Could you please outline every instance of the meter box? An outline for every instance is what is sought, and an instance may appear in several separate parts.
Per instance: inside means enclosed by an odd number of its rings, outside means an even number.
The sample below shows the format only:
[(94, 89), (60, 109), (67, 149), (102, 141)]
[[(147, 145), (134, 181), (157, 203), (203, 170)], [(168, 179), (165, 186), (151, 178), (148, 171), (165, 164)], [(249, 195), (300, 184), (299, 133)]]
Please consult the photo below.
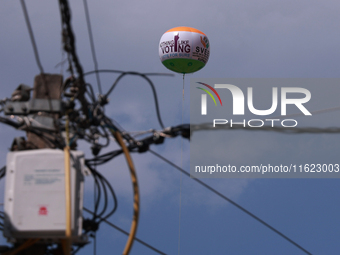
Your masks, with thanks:
[[(64, 152), (60, 150), (50, 149), (40, 149), (38, 150), (33, 150), (13, 152), (8, 152), (7, 157), (4, 208), (5, 216), (4, 236), (10, 239), (35, 238), (49, 239), (58, 238), (65, 237), (66, 221), (65, 174)], [(71, 176), (72, 234), (74, 240), (82, 234), (83, 183), (84, 185), (84, 153), (77, 151), (71, 151)]]

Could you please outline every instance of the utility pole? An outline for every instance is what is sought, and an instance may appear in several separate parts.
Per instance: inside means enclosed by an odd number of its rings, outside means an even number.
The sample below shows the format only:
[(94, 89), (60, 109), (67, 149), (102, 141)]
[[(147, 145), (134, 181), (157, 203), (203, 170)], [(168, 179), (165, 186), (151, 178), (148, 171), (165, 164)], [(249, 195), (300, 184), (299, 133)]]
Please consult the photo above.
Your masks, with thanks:
[[(56, 74), (41, 74), (36, 76), (34, 82), (33, 99), (45, 99), (49, 100), (58, 99), (58, 101), (61, 97), (62, 85), (63, 79), (62, 75)], [(42, 138), (31, 132), (27, 132), (27, 139), (28, 149), (54, 148), (55, 146), (52, 144), (47, 142)], [(40, 116), (44, 118), (53, 118), (55, 122), (60, 116), (58, 114), (49, 114), (45, 112), (39, 112)], [(53, 140), (56, 138), (47, 134), (48, 137)], [(54, 106), (48, 105), (50, 108)]]
[[(56, 74), (41, 74), (36, 76), (34, 80), (33, 99), (47, 99), (48, 108), (53, 107), (50, 100), (56, 99), (59, 100), (61, 99), (61, 93), (62, 89), (63, 79), (62, 75)], [(27, 132), (27, 137), (26, 150), (30, 149), (56, 148), (53, 143), (49, 142), (41, 137), (31, 132)], [(44, 255), (48, 246), (44, 243), (40, 244), (38, 240), (38, 242), (34, 244), (26, 249), (16, 254), (20, 255)], [(36, 121), (43, 120), (41, 121), (50, 120), (57, 121), (61, 114), (55, 113), (48, 113), (40, 110), (37, 114), (40, 118)], [(50, 140), (55, 140), (58, 130), (55, 130), (54, 135), (45, 134)], [(60, 249), (56, 250), (55, 253), (57, 255), (63, 255), (62, 249), (60, 245)], [(58, 127), (53, 125), (55, 129)], [(52, 111), (52, 109), (49, 110)]]

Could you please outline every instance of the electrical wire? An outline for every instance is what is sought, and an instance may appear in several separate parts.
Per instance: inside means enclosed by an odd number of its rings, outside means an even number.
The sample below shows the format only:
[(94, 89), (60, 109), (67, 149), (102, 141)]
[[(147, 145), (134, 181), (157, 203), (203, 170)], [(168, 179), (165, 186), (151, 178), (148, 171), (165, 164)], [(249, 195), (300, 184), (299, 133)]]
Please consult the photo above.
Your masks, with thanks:
[[(91, 171), (91, 168), (89, 168), (93, 176), (94, 180), (94, 184), (96, 188), (95, 191), (95, 198), (96, 196), (94, 207), (95, 207), (94, 210), (96, 216), (98, 213), (98, 208), (100, 203), (101, 197), (101, 187), (98, 180), (97, 176), (95, 175), (93, 171)], [(95, 221), (96, 219), (95, 217), (91, 220)]]
[[(87, 26), (89, 37), (91, 48), (92, 56), (94, 64), (94, 67), (96, 71), (98, 70), (98, 66), (95, 49), (93, 37), (91, 26), (90, 17), (88, 7), (87, 0), (83, 0), (87, 25)], [(99, 72), (96, 72), (96, 76), (98, 87), (99, 93), (102, 94), (101, 84), (100, 81)]]
[[(140, 239), (136, 237), (134, 237), (134, 240), (147, 247), (159, 254), (165, 255), (167, 254), (163, 252), (148, 244)], [(129, 234), (128, 232), (119, 227), (105, 219), (101, 218), (103, 222), (104, 222), (110, 226), (114, 228), (124, 234), (128, 236)], [(93, 212), (88, 209), (84, 207), (83, 210), (93, 215), (94, 215), (94, 212)]]
[(4, 230), (3, 226), (4, 228), (4, 223), (3, 222), (5, 218), (5, 216), (4, 212), (0, 211), (0, 217), (1, 221), (0, 222), (0, 228), (2, 232)]
[(336, 133), (340, 133), (340, 128), (334, 127), (323, 128), (307, 127), (276, 127), (268, 126), (256, 127), (252, 127), (240, 125), (236, 125), (231, 127), (227, 125), (216, 125), (214, 128), (212, 123), (204, 123), (200, 124), (190, 124), (190, 132), (192, 133), (197, 131), (208, 130), (236, 130), (259, 131), (269, 131), (285, 133), (289, 134), (314, 133), (314, 134), (329, 133), (335, 134)]
[[(84, 77), (85, 76), (98, 73), (125, 73), (126, 71), (117, 70), (109, 69), (102, 69), (98, 70), (95, 70), (84, 73)], [(149, 76), (174, 76), (174, 74), (168, 73), (143, 73), (144, 75)]]
[[(231, 128), (227, 126), (223, 127), (219, 127), (217, 126), (214, 128), (211, 123), (205, 123), (201, 124), (191, 124), (191, 128), (189, 124), (185, 124), (167, 128), (163, 130), (159, 131), (152, 130), (142, 131), (134, 136), (143, 135), (149, 133), (157, 134), (163, 137), (175, 137), (181, 135), (186, 138), (190, 138), (190, 132), (192, 133), (203, 130), (238, 130), (257, 131), (261, 131), (261, 129), (251, 128), (236, 126)], [(318, 134), (319, 133), (340, 133), (340, 128), (293, 128), (265, 127), (266, 130), (281, 132), (285, 134), (304, 133)], [(118, 149), (95, 157), (91, 159), (87, 159), (86, 162), (91, 165), (95, 163), (99, 165), (104, 164), (111, 160), (122, 153), (122, 149)], [(147, 146), (155, 142), (153, 134), (153, 136), (145, 138), (141, 140), (134, 140), (129, 146), (129, 150), (132, 151), (139, 148), (143, 143)], [(123, 134), (133, 134), (133, 132), (127, 132)], [(128, 140), (131, 138), (125, 138)]]
[(39, 56), (36, 43), (35, 40), (32, 28), (30, 22), (26, 6), (24, 0), (20, 0), (21, 4), (25, 18), (26, 23), (30, 37), (32, 45), (34, 52), (35, 58), (38, 66), (40, 70), (40, 73), (43, 74), (44, 72)]
[(7, 165), (3, 166), (0, 170), (0, 181), (6, 174), (6, 166)]
[(165, 128), (161, 118), (158, 101), (158, 99), (155, 87), (151, 80), (144, 74), (136, 72), (122, 72), (117, 78), (104, 97), (107, 98), (122, 78), (127, 75), (135, 75), (139, 76), (143, 78), (148, 82), (151, 87), (154, 98), (155, 105), (158, 121), (160, 125), (163, 129)]
[[(190, 178), (193, 180), (197, 182), (212, 192), (230, 203), (248, 215), (268, 228), (273, 231), (280, 236), (307, 254), (312, 255), (311, 253), (288, 237), (258, 217), (249, 211), (232, 200), (216, 190), (200, 180), (195, 178)], [(149, 149), (149, 152), (175, 168), (189, 177), (190, 177), (190, 174), (183, 169), (173, 163), (159, 154), (154, 151)]]
[(121, 136), (125, 139), (128, 144), (129, 142), (129, 147), (132, 144), (136, 144), (136, 140), (126, 132), (124, 130), (117, 122), (113, 121), (110, 119), (106, 117), (105, 117), (101, 120), (106, 124), (101, 126), (103, 126), (110, 129), (111, 134), (112, 134), (112, 130), (116, 130), (120, 132)]
[[(76, 52), (75, 42), (75, 38), (71, 24), (71, 13), (69, 7), (68, 0), (59, 0), (59, 4), (62, 24), (62, 33), (63, 37), (64, 49), (68, 54), (68, 58), (72, 57), (72, 60), (78, 74), (78, 78), (75, 84), (75, 88), (77, 89), (76, 97), (80, 102), (82, 107), (82, 111), (84, 115), (88, 118), (89, 111), (88, 110), (88, 103), (84, 95), (86, 90), (84, 78), (82, 65), (80, 63), (78, 56)], [(73, 69), (70, 63), (70, 70), (73, 74)]]
[(73, 31), (71, 24), (71, 13), (69, 7), (68, 1), (66, 0), (59, 0), (60, 11), (61, 15), (64, 39), (64, 50), (69, 53), (72, 57), (73, 62), (76, 68), (81, 83), (83, 83), (83, 69), (79, 61), (76, 51), (75, 43), (75, 39)]
[[(99, 218), (107, 219), (108, 218), (117, 210), (118, 205), (118, 201), (114, 191), (111, 185), (107, 179), (92, 167), (91, 166), (86, 160), (85, 164), (89, 169), (93, 175), (95, 179), (96, 180), (94, 181), (99, 183), (98, 180), (101, 182), (102, 186), (101, 186), (104, 192), (104, 206), (100, 213), (97, 213), (98, 205), (99, 205), (98, 198), (99, 197), (100, 199), (100, 189), (97, 189), (97, 193), (99, 193), (97, 199), (97, 201), (95, 205), (95, 210), (93, 219), (94, 221)], [(113, 203), (114, 205), (110, 212), (103, 216), (105, 213), (107, 208), (108, 200), (107, 192), (106, 188), (108, 188), (110, 192), (113, 199)], [(100, 223), (101, 221), (97, 222)]]
[(89, 94), (93, 104), (94, 102), (95, 104), (96, 100), (95, 96), (92, 86), (88, 83), (86, 83), (86, 88), (90, 88), (90, 92), (87, 90), (85, 91), (89, 93), (87, 94)]
[[(327, 113), (335, 111), (339, 111), (340, 110), (340, 106), (338, 106), (336, 107), (327, 108), (323, 109), (314, 111), (311, 111), (311, 114), (314, 115), (323, 113)], [(305, 116), (304, 113), (300, 112), (302, 113), (291, 114), (283, 116), (275, 116), (270, 118), (275, 119), (280, 119), (290, 117), (288, 118), (295, 117)]]
[(109, 161), (115, 157), (119, 155), (124, 152), (121, 150), (114, 150), (116, 151), (109, 152), (101, 155), (94, 158), (85, 160), (85, 163), (90, 165), (93, 166), (95, 164), (99, 165), (107, 163)]
[[(118, 207), (118, 201), (114, 191), (111, 185), (104, 177), (99, 174), (100, 177), (104, 182), (109, 189), (112, 196), (114, 205), (110, 212), (108, 213), (104, 216), (101, 218), (106, 219), (110, 217), (110, 216), (114, 214)], [(100, 224), (102, 220), (100, 220), (99, 222)]]

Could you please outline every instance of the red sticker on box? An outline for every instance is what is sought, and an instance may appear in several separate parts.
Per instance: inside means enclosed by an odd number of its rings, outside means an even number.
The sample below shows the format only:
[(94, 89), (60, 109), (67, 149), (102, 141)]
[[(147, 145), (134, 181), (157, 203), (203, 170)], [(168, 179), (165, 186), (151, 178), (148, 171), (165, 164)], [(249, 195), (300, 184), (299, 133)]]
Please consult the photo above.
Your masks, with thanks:
[(47, 215), (48, 213), (47, 208), (45, 206), (41, 206), (39, 209), (39, 215)]

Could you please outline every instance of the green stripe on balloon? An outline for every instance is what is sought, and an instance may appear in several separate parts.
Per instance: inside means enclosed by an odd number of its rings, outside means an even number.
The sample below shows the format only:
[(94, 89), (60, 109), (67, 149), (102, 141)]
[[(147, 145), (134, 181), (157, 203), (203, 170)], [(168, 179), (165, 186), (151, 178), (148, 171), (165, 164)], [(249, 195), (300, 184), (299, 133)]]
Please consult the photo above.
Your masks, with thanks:
[(190, 73), (195, 72), (203, 68), (206, 65), (202, 62), (194, 59), (178, 58), (171, 58), (166, 60), (165, 60), (162, 62), (165, 67), (171, 70), (176, 72), (185, 74), (186, 73)]
[(213, 96), (208, 90), (198, 87), (197, 88), (202, 90), (209, 94), (213, 100), (216, 106), (217, 106), (217, 104)]

